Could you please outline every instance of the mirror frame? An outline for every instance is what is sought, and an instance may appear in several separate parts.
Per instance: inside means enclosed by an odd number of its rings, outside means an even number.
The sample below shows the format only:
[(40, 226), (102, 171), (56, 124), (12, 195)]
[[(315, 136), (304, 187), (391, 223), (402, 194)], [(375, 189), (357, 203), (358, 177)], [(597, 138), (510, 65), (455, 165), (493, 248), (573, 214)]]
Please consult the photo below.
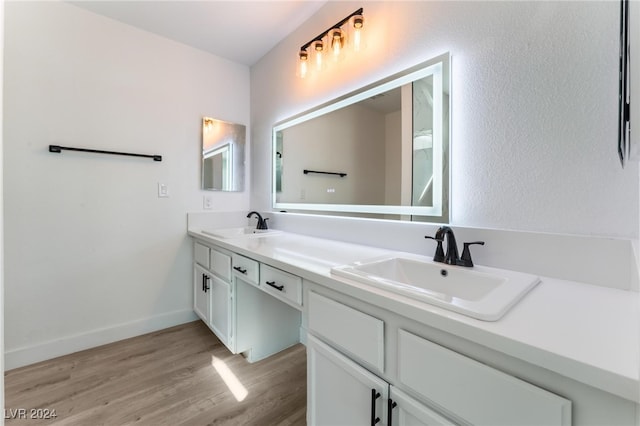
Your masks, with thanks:
[[(277, 132), (306, 121), (350, 105), (378, 94), (404, 85), (433, 74), (434, 86), (434, 104), (442, 105), (442, 94), (445, 87), (450, 93), (451, 81), (450, 71), (451, 67), (451, 54), (447, 52), (386, 78), (351, 92), (310, 110), (276, 123), (272, 130), (272, 209), (289, 209), (299, 211), (312, 211), (346, 213), (387, 214), (421, 216), (433, 217), (436, 222), (449, 222), (451, 201), (449, 184), (449, 193), (445, 201), (449, 204), (445, 210), (443, 201), (444, 173), (443, 148), (442, 144), (434, 144), (434, 190), (433, 194), (434, 205), (429, 207), (421, 206), (367, 205), (352, 204), (290, 203), (277, 202), (276, 181), (276, 154)], [(448, 126), (449, 144), (449, 153), (451, 144), (451, 98), (447, 106), (449, 111), (447, 123), (443, 123), (443, 116), (444, 108), (437, 112), (434, 121), (434, 139), (442, 140), (444, 128)], [(451, 167), (451, 155), (449, 154), (448, 180), (450, 183)], [(442, 123), (442, 126), (436, 126), (435, 123)], [(446, 217), (442, 217), (444, 212), (448, 213)]]

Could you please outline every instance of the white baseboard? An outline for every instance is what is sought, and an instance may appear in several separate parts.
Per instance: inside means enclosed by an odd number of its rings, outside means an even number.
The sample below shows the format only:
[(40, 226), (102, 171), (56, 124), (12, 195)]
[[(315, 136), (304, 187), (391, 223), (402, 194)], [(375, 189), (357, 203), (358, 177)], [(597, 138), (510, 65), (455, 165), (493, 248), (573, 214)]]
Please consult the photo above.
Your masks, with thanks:
[(192, 310), (180, 310), (130, 322), (45, 342), (39, 344), (7, 351), (5, 353), (5, 369), (8, 370), (80, 351), (159, 330), (199, 319)]

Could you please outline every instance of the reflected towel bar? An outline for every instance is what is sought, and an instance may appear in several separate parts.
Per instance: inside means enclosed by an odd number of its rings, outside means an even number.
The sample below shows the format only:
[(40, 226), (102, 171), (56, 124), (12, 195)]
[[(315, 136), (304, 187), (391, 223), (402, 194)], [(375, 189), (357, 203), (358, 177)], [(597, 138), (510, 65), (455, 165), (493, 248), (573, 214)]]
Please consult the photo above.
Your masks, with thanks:
[(105, 154), (119, 155), (130, 156), (138, 157), (151, 158), (155, 161), (162, 161), (162, 155), (153, 155), (130, 153), (112, 151), (98, 150), (82, 148), (67, 147), (55, 145), (49, 145), (49, 152), (57, 153), (61, 153), (62, 150), (86, 152)]
[(321, 174), (336, 175), (340, 175), (338, 176), (343, 177), (347, 176), (347, 173), (337, 172), (333, 172), (317, 171), (304, 169), (303, 172), (305, 174), (312, 173)]

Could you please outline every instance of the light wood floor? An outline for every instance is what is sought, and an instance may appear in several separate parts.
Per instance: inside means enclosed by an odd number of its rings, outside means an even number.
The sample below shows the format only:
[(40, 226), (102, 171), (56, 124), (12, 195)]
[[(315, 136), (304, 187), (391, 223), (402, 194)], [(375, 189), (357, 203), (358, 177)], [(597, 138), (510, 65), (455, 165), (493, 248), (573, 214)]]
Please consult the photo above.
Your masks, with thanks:
[[(304, 425), (306, 414), (306, 354), (304, 346), (298, 345), (262, 361), (250, 364), (241, 355), (232, 355), (201, 321), (190, 323), (5, 372), (5, 421), (7, 425), (105, 425), (114, 426), (134, 424), (141, 425)], [(245, 388), (249, 394), (239, 403), (212, 364), (222, 371), (227, 367)], [(31, 409), (56, 409), (57, 418), (52, 420), (30, 419)], [(10, 419), (13, 410), (25, 408), (27, 419)]]

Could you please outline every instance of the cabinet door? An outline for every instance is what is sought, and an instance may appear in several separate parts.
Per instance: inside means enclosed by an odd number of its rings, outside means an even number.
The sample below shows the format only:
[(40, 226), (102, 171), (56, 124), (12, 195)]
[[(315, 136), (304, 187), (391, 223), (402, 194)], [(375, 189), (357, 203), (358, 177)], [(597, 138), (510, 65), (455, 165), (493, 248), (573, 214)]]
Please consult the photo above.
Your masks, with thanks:
[(210, 325), (214, 332), (223, 343), (228, 347), (232, 346), (231, 337), (231, 331), (232, 297), (230, 284), (215, 275), (211, 277), (211, 318)]
[(381, 425), (386, 424), (386, 402), (388, 398), (388, 384), (379, 378), (309, 334), (307, 347), (308, 359), (308, 424), (313, 425), (367, 425), (374, 424)]
[(210, 292), (211, 284), (211, 274), (199, 265), (194, 265), (194, 311), (207, 325), (210, 323), (211, 301), (211, 290)]
[(390, 386), (390, 398), (388, 401), (388, 409), (392, 415), (388, 422), (388, 426), (439, 426), (443, 425), (450, 426), (454, 424), (428, 407), (393, 386)]

